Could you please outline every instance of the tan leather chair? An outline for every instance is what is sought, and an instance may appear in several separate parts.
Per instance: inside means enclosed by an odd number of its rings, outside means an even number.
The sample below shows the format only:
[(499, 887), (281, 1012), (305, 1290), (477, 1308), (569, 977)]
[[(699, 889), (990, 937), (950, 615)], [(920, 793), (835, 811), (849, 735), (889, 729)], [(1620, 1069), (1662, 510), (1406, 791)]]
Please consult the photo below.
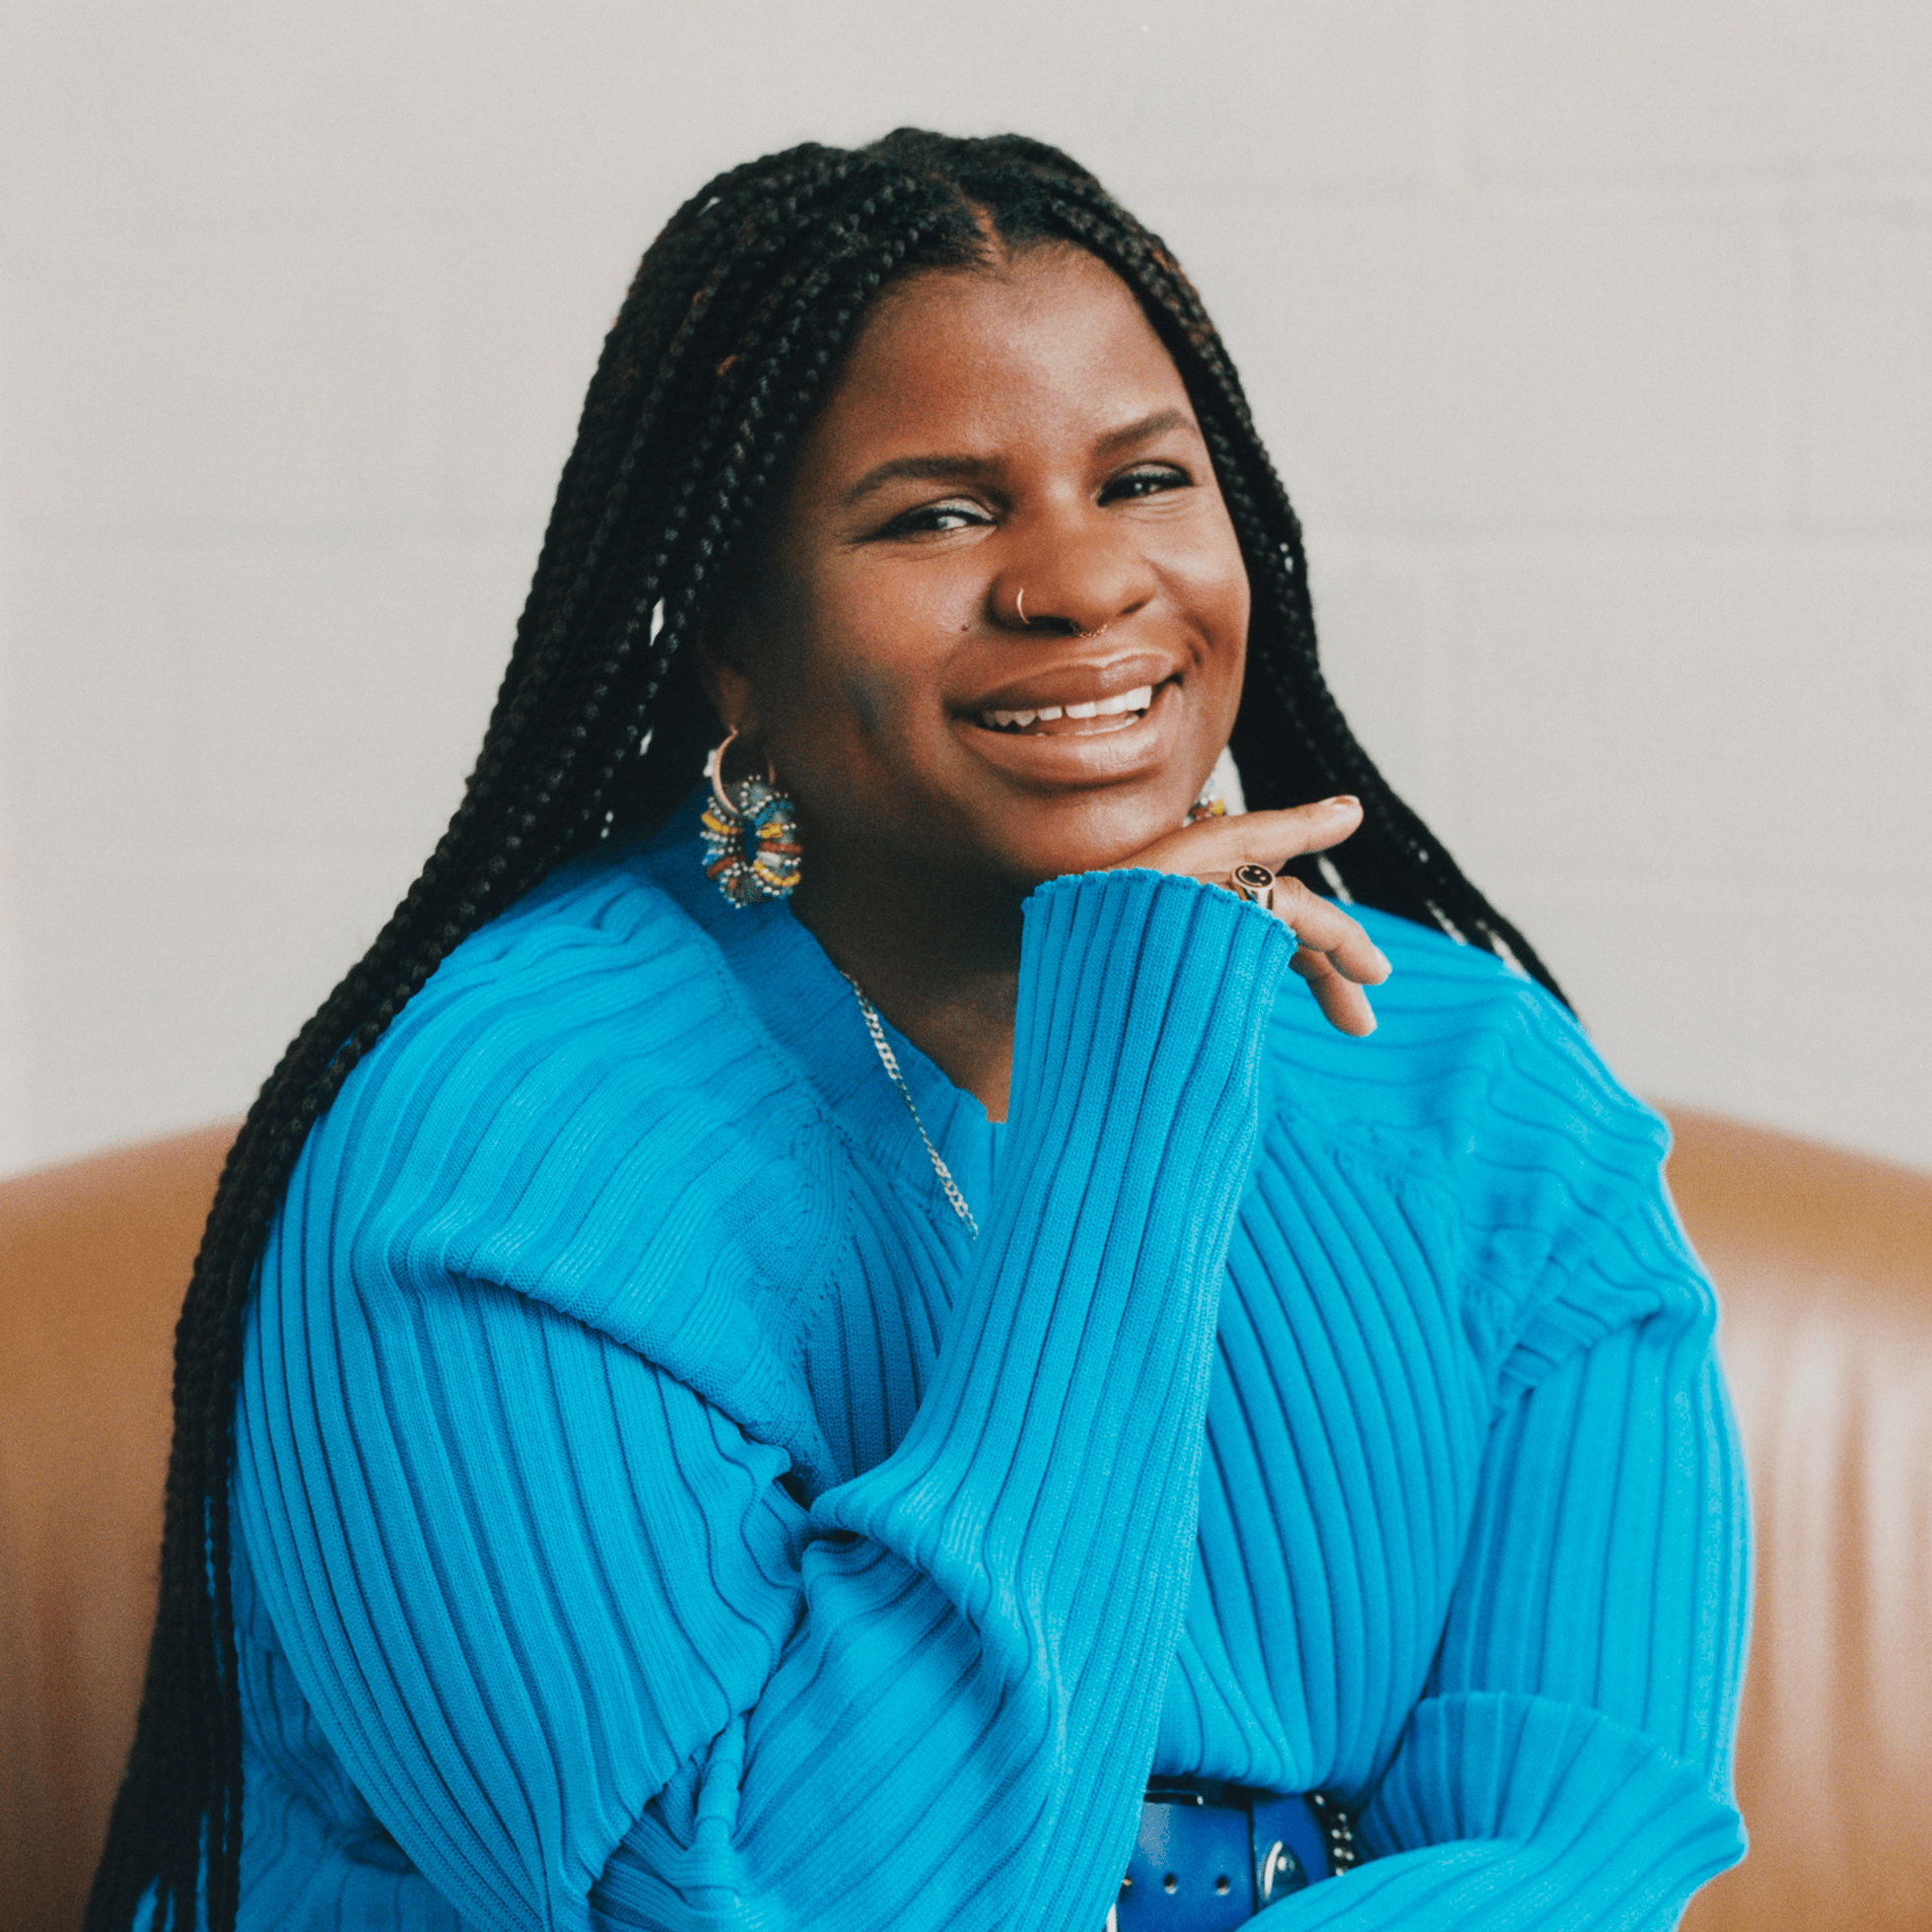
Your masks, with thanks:
[(1686, 1225), (1721, 1290), (1720, 1342), (1752, 1477), (1757, 1567), (1753, 1640), (1741, 1720), (1737, 1779), (1754, 1850), (1694, 1901), (1685, 1923), (1693, 1932), (1932, 1932), (1932, 1177), (1707, 1116), (1678, 1111), (1670, 1179)]
[[(1706, 1116), (1680, 1112), (1671, 1177), (1686, 1222), (1725, 1294), (1723, 1344), (1752, 1469), (1758, 1541), (1757, 1625), (1741, 1736), (1738, 1785), (1755, 1840), (1752, 1858), (1697, 1898), (1686, 1923), (1700, 1932), (1929, 1932), (1932, 1927), (1932, 1178)], [(221, 1127), (0, 1184), (0, 1927), (6, 1932), (70, 1932), (78, 1920), (132, 1728), (153, 1607), (174, 1314), (232, 1129)]]
[(0, 1927), (6, 1932), (69, 1932), (78, 1925), (133, 1729), (155, 1606), (163, 1493), (171, 1433), (172, 1328), (234, 1126), (229, 1124), (0, 1183)]

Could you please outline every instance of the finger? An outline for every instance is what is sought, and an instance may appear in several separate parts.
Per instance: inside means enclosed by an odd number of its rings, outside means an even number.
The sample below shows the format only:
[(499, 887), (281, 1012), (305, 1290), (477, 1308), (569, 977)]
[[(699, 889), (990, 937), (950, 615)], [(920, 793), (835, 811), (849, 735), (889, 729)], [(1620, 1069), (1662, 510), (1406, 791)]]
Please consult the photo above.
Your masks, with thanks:
[(1389, 978), (1391, 964), (1360, 925), (1341, 908), (1291, 877), (1278, 877), (1274, 888), (1274, 913), (1293, 930), (1303, 951), (1324, 958), (1332, 972), (1356, 985), (1377, 985)]
[(1276, 871), (1294, 858), (1331, 849), (1351, 835), (1361, 823), (1362, 809), (1358, 799), (1345, 795), (1302, 806), (1207, 819), (1164, 836), (1121, 863), (1138, 867), (1196, 874), (1230, 871), (1243, 862), (1260, 862)]
[(1324, 1017), (1342, 1033), (1362, 1038), (1373, 1032), (1377, 1023), (1367, 997), (1360, 986), (1339, 972), (1327, 955), (1304, 946), (1297, 949), (1290, 962), (1292, 969), (1307, 982)]

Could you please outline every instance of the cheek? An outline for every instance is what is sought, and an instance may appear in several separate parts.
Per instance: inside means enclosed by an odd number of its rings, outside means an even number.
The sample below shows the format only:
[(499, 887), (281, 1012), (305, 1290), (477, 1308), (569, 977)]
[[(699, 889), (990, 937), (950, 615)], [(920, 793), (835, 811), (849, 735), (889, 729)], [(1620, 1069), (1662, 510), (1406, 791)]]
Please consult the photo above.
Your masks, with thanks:
[(840, 681), (845, 705), (852, 715), (861, 733), (867, 737), (876, 737), (889, 711), (890, 692), (886, 680), (881, 678), (875, 667), (862, 663), (847, 667)]
[(1227, 647), (1231, 645), (1237, 681), (1244, 662), (1252, 603), (1252, 587), (1238, 540), (1223, 509), (1220, 520), (1222, 534), (1217, 569), (1219, 621), (1218, 626)]
[(950, 594), (955, 587), (933, 571), (915, 575), (904, 570), (854, 571), (832, 584), (813, 614), (815, 629), (809, 641), (809, 676), (794, 681), (801, 715), (810, 714), (817, 728), (841, 739), (848, 748), (891, 760), (929, 735), (946, 650), (963, 628), (955, 604), (971, 613), (971, 602)]
[(771, 736), (782, 768), (790, 774), (800, 798), (822, 810), (847, 808), (859, 792), (875, 789), (881, 767), (891, 767), (908, 706), (908, 693), (893, 664), (862, 649), (862, 640), (820, 634), (815, 640), (797, 639), (799, 650), (770, 688), (780, 703), (772, 715)]
[(1230, 526), (1220, 540), (1201, 547), (1188, 561), (1186, 593), (1205, 636), (1206, 668), (1239, 674), (1245, 652), (1251, 606), (1251, 587), (1244, 561)]
[(1251, 611), (1251, 587), (1244, 564), (1237, 552), (1231, 562), (1231, 568), (1223, 584), (1223, 627), (1236, 652), (1244, 656)]
[(1201, 716), (1202, 727), (1222, 743), (1233, 726), (1243, 688), (1252, 593), (1244, 562), (1229, 528), (1224, 546), (1216, 546), (1217, 554), (1201, 559), (1200, 573), (1193, 586), (1196, 613), (1203, 634), (1198, 670), (1205, 696), (1212, 695)]

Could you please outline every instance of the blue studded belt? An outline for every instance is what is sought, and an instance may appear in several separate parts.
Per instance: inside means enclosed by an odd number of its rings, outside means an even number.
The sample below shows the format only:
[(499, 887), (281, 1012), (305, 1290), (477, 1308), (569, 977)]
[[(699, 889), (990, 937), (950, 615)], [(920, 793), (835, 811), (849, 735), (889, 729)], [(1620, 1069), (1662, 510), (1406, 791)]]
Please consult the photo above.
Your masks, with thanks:
[(1108, 1922), (1108, 1932), (1219, 1932), (1242, 1924), (1267, 1904), (1362, 1862), (1346, 1813), (1323, 1793), (1281, 1795), (1208, 1781), (1156, 1779), (1147, 1788), (1137, 1844)]

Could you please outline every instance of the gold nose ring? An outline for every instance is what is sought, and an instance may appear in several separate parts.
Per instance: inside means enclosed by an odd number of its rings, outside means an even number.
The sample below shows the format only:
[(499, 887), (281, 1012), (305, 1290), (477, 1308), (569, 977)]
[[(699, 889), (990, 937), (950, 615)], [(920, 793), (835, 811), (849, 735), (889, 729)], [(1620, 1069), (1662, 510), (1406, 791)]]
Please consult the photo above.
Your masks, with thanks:
[(1023, 586), (1016, 592), (1016, 613), (1021, 624), (1030, 629), (1030, 623), (1025, 616), (1023, 606)]

